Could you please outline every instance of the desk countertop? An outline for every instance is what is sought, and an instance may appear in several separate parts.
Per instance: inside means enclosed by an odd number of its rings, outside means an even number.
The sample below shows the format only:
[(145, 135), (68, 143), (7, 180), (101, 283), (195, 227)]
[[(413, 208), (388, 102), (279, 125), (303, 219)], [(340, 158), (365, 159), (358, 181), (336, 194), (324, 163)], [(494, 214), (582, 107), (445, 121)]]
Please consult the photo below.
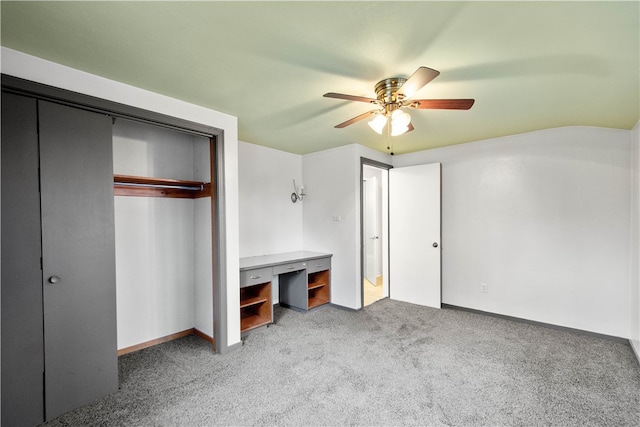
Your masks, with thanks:
[(263, 267), (285, 264), (292, 262), (304, 261), (321, 258), (330, 257), (333, 255), (331, 254), (301, 250), (292, 252), (273, 254), (240, 258), (240, 271)]

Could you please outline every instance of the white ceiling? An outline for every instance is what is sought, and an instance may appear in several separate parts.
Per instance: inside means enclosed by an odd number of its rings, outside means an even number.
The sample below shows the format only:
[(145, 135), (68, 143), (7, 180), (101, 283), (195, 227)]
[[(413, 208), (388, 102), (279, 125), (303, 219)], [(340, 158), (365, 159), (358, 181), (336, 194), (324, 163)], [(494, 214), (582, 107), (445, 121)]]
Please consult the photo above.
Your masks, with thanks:
[[(634, 1), (574, 2), (435, 2), (429, 1), (395, 2), (362, 1), (348, 2), (242, 2), (1, 2), (1, 45), (85, 71), (237, 116), (240, 140), (302, 154), (356, 142), (385, 152), (390, 140), (396, 154), (554, 127), (580, 125), (631, 129), (640, 118), (640, 2)], [(473, 98), (477, 101), (470, 111), (410, 110), (415, 131), (393, 138), (376, 135), (363, 120), (341, 130), (332, 126), (372, 109), (369, 104), (324, 98), (326, 91), (374, 97), (374, 85), (385, 77), (408, 76), (422, 65), (441, 71), (440, 76), (420, 90), (413, 98)]]

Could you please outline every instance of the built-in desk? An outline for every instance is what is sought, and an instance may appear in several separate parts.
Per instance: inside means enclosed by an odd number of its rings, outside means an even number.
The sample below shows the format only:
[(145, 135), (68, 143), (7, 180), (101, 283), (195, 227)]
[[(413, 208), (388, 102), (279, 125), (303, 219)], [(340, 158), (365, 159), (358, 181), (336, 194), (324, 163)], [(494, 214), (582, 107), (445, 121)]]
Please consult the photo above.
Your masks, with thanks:
[(330, 302), (330, 274), (332, 254), (304, 251), (291, 252), (243, 258), (240, 259), (240, 299), (241, 333), (249, 330), (273, 322), (273, 314), (271, 296), (271, 282), (274, 275), (278, 275), (279, 283), (279, 303), (283, 306), (305, 311)]

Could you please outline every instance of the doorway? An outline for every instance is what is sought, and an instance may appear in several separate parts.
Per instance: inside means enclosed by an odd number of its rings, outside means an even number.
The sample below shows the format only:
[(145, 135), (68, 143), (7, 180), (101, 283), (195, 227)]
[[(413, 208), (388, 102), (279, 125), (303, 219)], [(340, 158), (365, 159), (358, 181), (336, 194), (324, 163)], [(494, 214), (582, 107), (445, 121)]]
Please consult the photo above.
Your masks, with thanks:
[(361, 250), (362, 308), (389, 296), (388, 275), (388, 170), (392, 166), (361, 158)]
[[(365, 307), (387, 297), (420, 305), (441, 308), (441, 164), (437, 163), (396, 168), (386, 164), (361, 157), (361, 205), (361, 307)], [(392, 293), (389, 277), (393, 274), (393, 286)]]

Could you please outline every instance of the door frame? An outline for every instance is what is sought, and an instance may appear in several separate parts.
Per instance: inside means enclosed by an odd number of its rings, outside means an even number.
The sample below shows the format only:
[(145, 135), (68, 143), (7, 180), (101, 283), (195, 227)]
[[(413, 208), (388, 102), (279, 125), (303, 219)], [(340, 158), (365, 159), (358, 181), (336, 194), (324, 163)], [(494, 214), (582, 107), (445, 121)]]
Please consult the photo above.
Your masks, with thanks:
[[(364, 238), (363, 240), (364, 232), (364, 167), (369, 166), (388, 171), (394, 167), (389, 164), (370, 159), (364, 157), (360, 157), (360, 181), (359, 185), (360, 199), (360, 265), (360, 281), (359, 285), (360, 293), (360, 309), (364, 308), (364, 294), (365, 264), (364, 255), (365, 257)], [(387, 256), (385, 261), (383, 258), (383, 266), (386, 260), (387, 267), (389, 264), (389, 250), (388, 252), (389, 243), (387, 238), (387, 241), (383, 241), (381, 246), (387, 246)], [(388, 221), (382, 224), (383, 229), (386, 228), (386, 234), (389, 235), (389, 226)], [(387, 205), (381, 208), (387, 210), (387, 219), (389, 209), (388, 200), (387, 196)], [(388, 282), (388, 273), (387, 275), (387, 284)]]

